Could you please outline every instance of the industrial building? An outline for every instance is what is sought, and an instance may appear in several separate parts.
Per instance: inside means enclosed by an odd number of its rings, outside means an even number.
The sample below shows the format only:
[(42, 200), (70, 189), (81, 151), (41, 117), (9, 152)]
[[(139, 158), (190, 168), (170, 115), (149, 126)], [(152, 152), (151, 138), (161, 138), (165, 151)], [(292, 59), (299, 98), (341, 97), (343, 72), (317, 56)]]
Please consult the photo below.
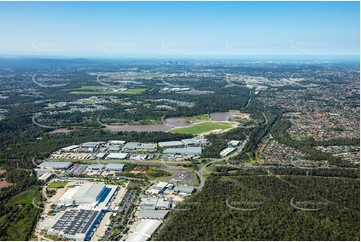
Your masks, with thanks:
[(110, 152), (119, 152), (121, 149), (122, 148), (118, 145), (111, 145), (113, 146), (108, 146), (107, 151)]
[(195, 188), (190, 186), (186, 186), (180, 185), (178, 187), (177, 185), (174, 189), (175, 192), (179, 193), (183, 193), (188, 195), (192, 194)]
[(67, 151), (72, 151), (80, 147), (78, 146), (80, 145), (70, 145), (72, 146), (65, 147), (60, 150)]
[(108, 143), (110, 145), (119, 145), (124, 146), (122, 145), (126, 144), (126, 141), (113, 140), (109, 140)]
[(124, 169), (125, 164), (124, 166), (124, 164), (114, 163), (110, 163), (106, 165), (105, 168), (106, 171), (123, 171)]
[(57, 236), (64, 239), (68, 240), (72, 240), (81, 241), (89, 240), (92, 234), (92, 229), (95, 223), (99, 222), (103, 216), (103, 212), (100, 210), (94, 210), (72, 209), (68, 209), (67, 211), (61, 212), (55, 216), (53, 220), (48, 224), (43, 227), (48, 230), (46, 235), (53, 236)]
[(153, 152), (157, 150), (157, 144), (155, 143), (141, 143), (139, 147), (137, 147), (137, 150), (142, 151), (144, 151)]
[(104, 142), (87, 142), (82, 144), (81, 143), (80, 148), (86, 150), (93, 151), (102, 143)]
[(150, 240), (152, 234), (159, 228), (162, 223), (162, 222), (158, 220), (148, 219), (143, 219), (140, 224), (136, 227), (134, 231), (130, 231), (132, 232), (128, 237), (126, 240), (127, 241), (146, 241)]
[(159, 210), (157, 209), (167, 210), (171, 209), (171, 200), (165, 200), (161, 198), (155, 197), (142, 197), (141, 200), (142, 201), (141, 210)]
[(127, 153), (111, 153), (104, 159), (113, 159), (120, 160), (127, 159), (129, 158), (129, 154)]
[(106, 155), (106, 153), (98, 153), (96, 156), (97, 159), (103, 159)]
[(230, 140), (228, 143), (229, 145), (236, 146), (240, 145), (241, 141), (234, 140)]
[(149, 156), (146, 154), (135, 154), (131, 156), (130, 159), (133, 160), (146, 160)]
[(123, 150), (129, 151), (133, 151), (138, 149), (141, 144), (138, 142), (128, 142), (123, 148)]
[(38, 179), (45, 182), (49, 180), (53, 175), (52, 173), (45, 173), (38, 178)]
[(156, 184), (153, 186), (148, 190), (147, 189), (147, 193), (152, 194), (159, 194), (163, 192), (166, 188), (166, 186), (169, 184), (165, 182), (158, 182), (160, 183)]
[(169, 210), (140, 210), (136, 212), (135, 215), (137, 218), (148, 219), (165, 219), (168, 214), (169, 214)]
[(166, 142), (160, 142), (159, 141), (158, 146), (162, 148), (177, 147), (184, 147), (184, 143), (180, 141), (168, 141)]
[(202, 147), (188, 147), (186, 148), (168, 148), (163, 151), (164, 154), (174, 154), (191, 155), (200, 155), (202, 152)]
[(101, 202), (107, 197), (111, 189), (106, 187), (104, 184), (100, 184), (86, 183), (86, 184), (72, 188), (68, 189), (58, 200), (56, 203), (59, 205), (68, 206), (84, 204), (90, 204), (94, 207)]
[(197, 139), (197, 140), (200, 144), (201, 145), (203, 146), (210, 145), (210, 141), (207, 139)]
[(221, 151), (220, 154), (223, 158), (224, 157), (228, 155), (234, 151), (236, 149), (234, 148), (228, 147), (230, 148), (227, 148)]
[(72, 162), (53, 162), (45, 161), (38, 165), (37, 168), (46, 169), (66, 169), (70, 168), (73, 164)]
[(186, 146), (193, 145), (198, 145), (199, 143), (197, 140), (193, 139), (183, 139), (182, 141)]
[(90, 170), (102, 170), (104, 167), (104, 165), (100, 164), (92, 164), (88, 166), (87, 169)]

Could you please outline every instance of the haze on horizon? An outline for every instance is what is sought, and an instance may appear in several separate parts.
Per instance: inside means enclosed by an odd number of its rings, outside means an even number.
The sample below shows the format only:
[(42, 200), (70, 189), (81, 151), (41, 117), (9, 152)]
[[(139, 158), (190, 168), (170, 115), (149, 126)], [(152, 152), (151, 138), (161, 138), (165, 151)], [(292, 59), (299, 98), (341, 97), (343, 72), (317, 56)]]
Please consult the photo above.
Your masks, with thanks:
[(173, 57), (190, 58), (198, 56), (209, 57), (233, 57), (282, 55), (287, 56), (337, 56), (360, 55), (360, 2), (354, 2), (0, 2), (0, 28), (4, 34), (0, 37), (0, 57), (8, 55), (29, 55), (98, 58), (125, 58), (129, 57), (144, 58), (175, 58)]

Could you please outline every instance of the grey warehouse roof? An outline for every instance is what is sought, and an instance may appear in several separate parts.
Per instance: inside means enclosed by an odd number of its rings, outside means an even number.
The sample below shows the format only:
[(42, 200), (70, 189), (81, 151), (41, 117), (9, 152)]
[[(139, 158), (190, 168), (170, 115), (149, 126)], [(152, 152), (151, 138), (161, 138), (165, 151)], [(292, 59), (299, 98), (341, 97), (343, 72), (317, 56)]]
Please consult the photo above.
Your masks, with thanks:
[(125, 166), (124, 164), (114, 163), (110, 163), (106, 165), (105, 169), (108, 170), (123, 170), (124, 166)]
[(54, 162), (46, 161), (42, 163), (37, 166), (39, 168), (49, 168), (62, 169), (66, 169), (70, 167), (73, 163), (71, 162)]
[(195, 187), (188, 186), (178, 185), (180, 186), (176, 186), (174, 189), (174, 191), (177, 191), (185, 193), (189, 193), (189, 194), (193, 192), (194, 188)]
[(180, 146), (184, 146), (184, 143), (180, 141), (169, 141), (167, 142), (160, 142), (157, 144), (161, 147), (165, 147)]
[(200, 147), (188, 147), (186, 148), (168, 148), (163, 151), (164, 154), (189, 154), (198, 155), (202, 153), (202, 148)]
[(167, 215), (170, 212), (166, 210), (140, 210), (135, 213), (135, 216), (141, 218), (145, 218), (160, 219), (164, 219)]

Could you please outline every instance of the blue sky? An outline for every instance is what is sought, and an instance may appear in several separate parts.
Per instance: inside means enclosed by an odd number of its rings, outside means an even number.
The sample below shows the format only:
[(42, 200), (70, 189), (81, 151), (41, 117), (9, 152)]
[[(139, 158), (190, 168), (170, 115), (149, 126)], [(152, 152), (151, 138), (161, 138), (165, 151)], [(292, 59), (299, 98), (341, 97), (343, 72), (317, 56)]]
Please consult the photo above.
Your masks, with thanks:
[(225, 56), (280, 55), (349, 55), (360, 54), (360, 2), (0, 2), (0, 54), (68, 56), (79, 57), (156, 57)]

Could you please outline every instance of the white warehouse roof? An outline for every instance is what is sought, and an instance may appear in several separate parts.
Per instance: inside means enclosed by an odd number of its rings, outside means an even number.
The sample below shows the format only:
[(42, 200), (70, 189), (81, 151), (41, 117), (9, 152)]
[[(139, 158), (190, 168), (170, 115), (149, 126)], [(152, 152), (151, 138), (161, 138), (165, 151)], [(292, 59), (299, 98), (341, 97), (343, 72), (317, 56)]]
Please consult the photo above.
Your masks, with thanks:
[(161, 147), (167, 147), (180, 146), (184, 146), (184, 143), (180, 141), (169, 141), (167, 142), (160, 142), (157, 144)]
[(39, 168), (43, 168), (43, 169), (47, 168), (60, 169), (66, 169), (72, 166), (73, 163), (71, 162), (54, 162), (46, 161), (42, 163), (37, 166)]
[(105, 158), (108, 159), (127, 159), (128, 155), (128, 153), (111, 153)]
[(106, 165), (105, 169), (108, 170), (123, 170), (125, 165), (124, 164), (114, 163), (110, 163)]
[(163, 151), (164, 154), (185, 154), (200, 155), (202, 152), (202, 148), (200, 147), (188, 147), (186, 148), (168, 148)]
[(149, 240), (151, 236), (159, 227), (162, 223), (161, 221), (157, 220), (147, 219), (143, 219), (139, 225), (136, 228), (132, 234), (130, 234), (126, 241), (145, 241)]

